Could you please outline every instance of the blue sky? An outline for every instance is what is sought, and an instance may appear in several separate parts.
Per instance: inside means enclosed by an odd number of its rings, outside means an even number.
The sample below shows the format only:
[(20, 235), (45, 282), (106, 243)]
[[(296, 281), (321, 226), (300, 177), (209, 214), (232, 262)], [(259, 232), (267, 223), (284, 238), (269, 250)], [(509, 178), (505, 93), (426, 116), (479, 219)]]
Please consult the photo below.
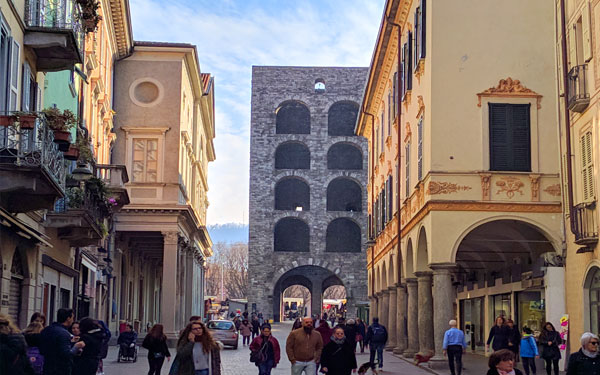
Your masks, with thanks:
[(135, 40), (185, 42), (197, 45), (201, 71), (215, 75), (216, 117), (216, 136), (215, 143), (217, 160), (209, 166), (209, 201), (208, 224), (248, 223), (249, 134), (250, 118), (251, 69), (253, 65), (338, 66), (368, 66), (370, 61), (383, 9), (384, 0), (302, 0), (296, 1), (276, 0), (130, 0)]

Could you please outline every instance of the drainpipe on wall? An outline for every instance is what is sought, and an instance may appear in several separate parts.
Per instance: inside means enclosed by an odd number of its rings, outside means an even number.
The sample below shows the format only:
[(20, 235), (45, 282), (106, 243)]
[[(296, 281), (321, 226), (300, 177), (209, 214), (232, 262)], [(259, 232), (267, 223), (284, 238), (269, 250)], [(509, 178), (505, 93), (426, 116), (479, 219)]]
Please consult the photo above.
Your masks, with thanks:
[(570, 112), (568, 106), (569, 89), (568, 82), (568, 61), (566, 53), (567, 52), (566, 29), (566, 21), (565, 0), (560, 0), (560, 6), (561, 48), (562, 71), (564, 94), (564, 108), (565, 114), (564, 118), (565, 122), (565, 134), (566, 152), (567, 156), (566, 160), (567, 180), (567, 186), (569, 213), (570, 229), (573, 234), (577, 236), (578, 232), (575, 221), (573, 201), (574, 203), (573, 185), (572, 158), (570, 125)]

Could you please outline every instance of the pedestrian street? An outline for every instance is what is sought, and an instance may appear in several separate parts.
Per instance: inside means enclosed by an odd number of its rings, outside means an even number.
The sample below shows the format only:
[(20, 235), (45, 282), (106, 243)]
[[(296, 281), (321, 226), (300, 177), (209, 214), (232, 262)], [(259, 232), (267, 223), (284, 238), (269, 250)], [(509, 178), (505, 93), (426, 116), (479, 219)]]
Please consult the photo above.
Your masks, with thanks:
[[(226, 348), (221, 353), (223, 375), (243, 375), (258, 374), (258, 369), (253, 364), (249, 362), (249, 349), (241, 344), (241, 339), (237, 350)], [(114, 346), (110, 348), (108, 357), (104, 361), (104, 370), (106, 375), (131, 375), (144, 374), (148, 372), (147, 351), (140, 347), (138, 359), (137, 363), (117, 363), (116, 359), (118, 348)], [(272, 375), (289, 375), (291, 370), (291, 365), (285, 353), (285, 344), (287, 336), (291, 330), (292, 322), (286, 322), (282, 323), (275, 323), (272, 327), (272, 332), (279, 342), (281, 347), (281, 360), (278, 366), (272, 371)], [(384, 358), (384, 369), (383, 374), (395, 374), (420, 375), (431, 374), (427, 370), (418, 368), (406, 361), (396, 357), (385, 351)], [(359, 366), (369, 360), (369, 355), (367, 351), (363, 354), (357, 353), (357, 362)], [(161, 374), (166, 375), (168, 374), (170, 363), (165, 362)], [(171, 361), (173, 360), (176, 352), (174, 348), (170, 348), (172, 356)]]

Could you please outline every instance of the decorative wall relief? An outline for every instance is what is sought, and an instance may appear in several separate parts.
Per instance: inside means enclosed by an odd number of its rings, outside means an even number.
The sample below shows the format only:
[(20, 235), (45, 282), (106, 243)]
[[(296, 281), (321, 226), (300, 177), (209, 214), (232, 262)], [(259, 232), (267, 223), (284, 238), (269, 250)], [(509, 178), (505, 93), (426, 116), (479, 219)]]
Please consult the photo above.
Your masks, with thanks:
[(540, 184), (540, 175), (536, 174), (531, 174), (533, 175), (529, 175), (531, 183), (531, 200), (535, 202), (539, 202), (540, 200), (539, 192)]
[(478, 106), (481, 107), (482, 97), (498, 96), (503, 97), (522, 97), (537, 98), (537, 108), (540, 109), (542, 96), (534, 91), (522, 85), (520, 81), (509, 77), (506, 79), (501, 79), (497, 86), (485, 90), (477, 94), (478, 98)]
[(462, 186), (455, 183), (447, 182), (430, 181), (428, 185), (427, 192), (429, 195), (446, 194), (456, 193), (456, 192), (469, 190), (473, 189), (469, 186)]
[(482, 200), (486, 201), (491, 199), (490, 198), (490, 192), (491, 174), (480, 174), (481, 180), (482, 196)]
[(559, 184), (553, 184), (555, 185), (550, 185), (544, 189), (544, 193), (545, 192), (553, 196), (560, 196), (561, 194), (561, 189)]
[(519, 179), (511, 176), (503, 177), (498, 181), (496, 182), (496, 186), (500, 188), (496, 193), (496, 195), (503, 193), (506, 193), (506, 196), (510, 199), (514, 198), (515, 193), (520, 193), (518, 194), (523, 195), (523, 191), (521, 189), (525, 186), (523, 182)]

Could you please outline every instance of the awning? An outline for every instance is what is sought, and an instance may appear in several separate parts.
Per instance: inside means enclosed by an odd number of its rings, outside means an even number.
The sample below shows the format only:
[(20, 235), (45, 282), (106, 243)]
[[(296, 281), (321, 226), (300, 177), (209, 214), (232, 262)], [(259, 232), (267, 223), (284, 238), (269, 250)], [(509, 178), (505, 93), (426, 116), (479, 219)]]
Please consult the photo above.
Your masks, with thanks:
[(40, 242), (51, 248), (54, 246), (48, 242), (49, 238), (45, 235), (30, 227), (28, 225), (12, 215), (4, 209), (0, 208), (0, 224), (10, 229), (20, 236), (27, 239), (31, 240), (35, 242)]

